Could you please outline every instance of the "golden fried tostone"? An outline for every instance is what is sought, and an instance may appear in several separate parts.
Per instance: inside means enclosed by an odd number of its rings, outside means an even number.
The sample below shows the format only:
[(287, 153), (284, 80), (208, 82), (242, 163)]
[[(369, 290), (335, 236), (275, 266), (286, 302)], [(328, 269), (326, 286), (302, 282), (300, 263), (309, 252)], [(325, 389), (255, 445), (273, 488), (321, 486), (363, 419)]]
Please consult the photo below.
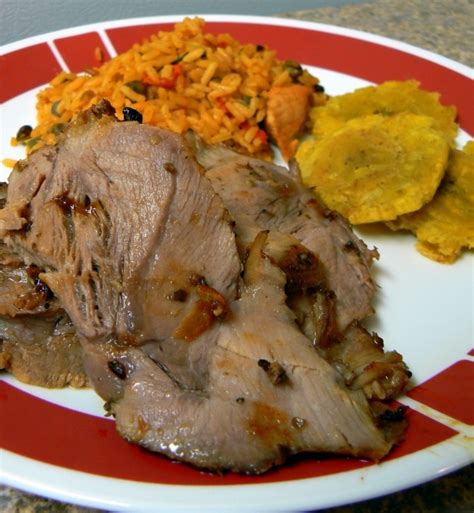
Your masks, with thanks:
[(446, 169), (449, 152), (449, 145), (444, 135), (437, 130), (433, 118), (409, 113), (403, 113), (390, 116), (372, 115), (350, 120), (341, 128), (316, 142), (306, 141), (300, 147), (296, 155), (304, 183), (315, 191), (329, 207), (341, 213), (353, 224), (392, 220), (403, 214), (417, 210), (432, 199)]
[(407, 81), (388, 81), (378, 86), (371, 86), (359, 89), (350, 93), (333, 97), (324, 106), (313, 108), (311, 112), (311, 117), (314, 124), (313, 132), (317, 139), (331, 133), (340, 128), (348, 121), (355, 118), (368, 115), (377, 114), (388, 116), (404, 112), (429, 116), (434, 119), (434, 127), (443, 132), (451, 145), (457, 133), (458, 127), (455, 121), (457, 113), (455, 106), (445, 106), (440, 103), (440, 94), (419, 89), (419, 82), (412, 80)]
[(419, 211), (411, 214), (401, 216), (397, 220), (387, 223), (389, 227), (395, 230), (404, 229), (412, 231), (417, 237), (417, 250), (425, 256), (442, 263), (452, 263), (459, 255), (463, 248), (474, 248), (474, 141), (469, 141), (463, 151), (455, 150), (452, 154), (446, 174), (433, 200)]

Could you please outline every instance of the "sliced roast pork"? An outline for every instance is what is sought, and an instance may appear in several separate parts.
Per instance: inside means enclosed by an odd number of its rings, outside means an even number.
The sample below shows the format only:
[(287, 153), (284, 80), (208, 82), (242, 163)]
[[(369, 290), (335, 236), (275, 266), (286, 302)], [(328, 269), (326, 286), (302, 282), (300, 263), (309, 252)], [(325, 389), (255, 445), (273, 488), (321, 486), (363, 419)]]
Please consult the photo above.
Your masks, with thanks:
[[(166, 366), (168, 349), (166, 345), (138, 349), (134, 348), (116, 356), (114, 363), (119, 371), (112, 388), (115, 394), (108, 408), (116, 416), (118, 429), (126, 439), (201, 467), (252, 473), (261, 472), (283, 461), (290, 454), (313, 451), (350, 454), (378, 459), (388, 451), (392, 443), (378, 427), (363, 393), (348, 391), (338, 373), (315, 352), (310, 342), (297, 328), (291, 311), (285, 304), (285, 275), (271, 260), (265, 252), (266, 234), (262, 232), (251, 247), (245, 270), (240, 299), (232, 303), (229, 319), (211, 327), (208, 333), (193, 342), (196, 352), (206, 351), (206, 358), (193, 359), (193, 367), (207, 378), (192, 388), (176, 372), (171, 373)], [(102, 369), (101, 376), (107, 378)]]
[(7, 370), (19, 380), (29, 384), (49, 388), (60, 388), (68, 386), (77, 387), (83, 387), (88, 385), (88, 379), (83, 367), (82, 354), (82, 349), (73, 327), (64, 311), (53, 316), (47, 317), (31, 315), (19, 316), (14, 318), (0, 317), (0, 368)]
[(0, 242), (0, 369), (6, 369), (21, 381), (34, 385), (51, 388), (68, 386), (79, 387), (85, 386), (88, 380), (83, 368), (81, 347), (73, 326), (47, 286), (38, 278), (40, 271), (36, 266), (25, 266), (17, 255)]
[(369, 334), (366, 329), (357, 322), (353, 322), (339, 338), (326, 346), (319, 349), (326, 359), (331, 362), (344, 378), (346, 383), (351, 389), (362, 390), (369, 399), (380, 400), (393, 399), (402, 393), (407, 387), (411, 374), (402, 357), (397, 351), (384, 351), (383, 339), (375, 333)]
[(47, 286), (39, 280), (37, 267), (20, 265), (12, 253), (8, 254), (8, 260), (2, 259), (5, 255), (4, 247), (0, 242), (0, 369), (8, 370), (19, 380), (29, 384), (50, 388), (56, 388), (68, 386), (79, 387), (87, 386), (88, 380), (82, 364), (82, 350), (74, 327), (65, 312), (51, 294)]
[(254, 234), (244, 260), (239, 256), (231, 218), (183, 139), (167, 131), (130, 122), (116, 123), (107, 116), (96, 119), (92, 112), (70, 128), (57, 146), (39, 150), (11, 176), (6, 207), (0, 213), (0, 231), (6, 243), (27, 263), (43, 270), (38, 277), (50, 287), (75, 326), (83, 349), (85, 369), (95, 389), (106, 401), (107, 410), (116, 417), (117, 429), (125, 438), (144, 447), (203, 468), (258, 473), (284, 461), (288, 455), (303, 452), (329, 452), (381, 459), (396, 440), (381, 427), (362, 390), (349, 390), (342, 375), (321, 356), (296, 322), (295, 314), (287, 304), (287, 292), (322, 280), (315, 258), (310, 254), (311, 273), (290, 264), (300, 252), (291, 236), (285, 241), (263, 229)]
[[(240, 254), (244, 255), (255, 233), (263, 229), (271, 231), (273, 244), (289, 236), (294, 238), (293, 257), (298, 257), (295, 262), (290, 259), (283, 267), (290, 281), (287, 302), (295, 314), (297, 322), (306, 336), (311, 339), (322, 355), (343, 373), (350, 388), (363, 389), (369, 399), (392, 399), (404, 391), (411, 375), (400, 354), (395, 351), (384, 352), (380, 336), (369, 334), (359, 322), (373, 312), (371, 302), (376, 288), (369, 271), (372, 261), (379, 256), (375, 250), (369, 250), (342, 217), (324, 207), (301, 183), (299, 171), (295, 163), (290, 163), (290, 171), (268, 162), (264, 162), (235, 152), (223, 146), (208, 146), (191, 134), (187, 137), (195, 149), (197, 157), (213, 187), (236, 222), (236, 233)], [(291, 269), (307, 270), (301, 277), (310, 278), (301, 291), (292, 286)], [(314, 282), (314, 258), (319, 262), (318, 279)]]
[(371, 262), (379, 256), (375, 250), (369, 250), (366, 246), (352, 231), (350, 227), (342, 217), (320, 204), (300, 182), (299, 172), (295, 169), (291, 177), (286, 169), (233, 151), (223, 146), (207, 146), (194, 138), (197, 159), (204, 168), (206, 175), (232, 215), (237, 221), (241, 213), (250, 218), (263, 230), (275, 230), (285, 233), (291, 234), (319, 258), (324, 268), (328, 288), (336, 294), (337, 300), (335, 304), (336, 320), (339, 330), (344, 330), (352, 321), (364, 319), (373, 312), (371, 304), (375, 291), (375, 285), (370, 274)]
[[(118, 124), (106, 116), (96, 121), (78, 123), (60, 147), (47, 147), (35, 153), (25, 168), (13, 172), (10, 178), (7, 207), (0, 213), (0, 228), (4, 228), (5, 239), (27, 263), (33, 263), (46, 271), (39, 275), (67, 310), (80, 335), (90, 339), (97, 339), (112, 334), (122, 341), (138, 344), (171, 336), (194, 313), (193, 300), (203, 275), (210, 289), (219, 291), (219, 300), (225, 302), (235, 297), (240, 264), (232, 231), (221, 203), (206, 180), (202, 178), (190, 153), (179, 138), (170, 133), (132, 123)], [(191, 297), (180, 301), (182, 295)]]

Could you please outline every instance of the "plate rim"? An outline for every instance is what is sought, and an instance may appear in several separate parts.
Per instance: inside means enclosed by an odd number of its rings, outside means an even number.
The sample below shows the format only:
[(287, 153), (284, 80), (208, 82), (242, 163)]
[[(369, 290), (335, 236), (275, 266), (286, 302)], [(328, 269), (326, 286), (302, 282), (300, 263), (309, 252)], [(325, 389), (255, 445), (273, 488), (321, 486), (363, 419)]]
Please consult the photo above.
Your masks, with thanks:
[[(167, 511), (207, 512), (222, 511), (229, 513), (279, 513), (334, 507), (375, 498), (411, 488), (449, 474), (473, 462), (474, 457), (466, 451), (463, 455), (458, 442), (465, 436), (460, 433), (425, 450), (413, 453), (394, 460), (361, 469), (356, 469), (338, 474), (337, 484), (333, 475), (270, 483), (213, 486), (160, 484), (138, 482), (93, 475), (83, 472), (59, 467), (35, 460), (4, 450), (4, 461), (12, 460), (22, 468), (31, 465), (39, 467), (37, 474), (42, 476), (35, 479), (16, 478), (4, 472), (6, 485), (45, 496), (44, 476), (50, 479), (46, 496), (55, 500), (73, 503), (81, 506), (111, 509), (115, 511), (152, 512), (159, 506), (166, 506)], [(393, 484), (389, 478), (393, 470), (392, 466), (402, 464), (407, 468), (413, 467), (412, 463), (420, 463), (420, 457), (425, 464), (437, 467), (436, 474), (428, 477), (422, 473), (416, 477), (416, 472), (406, 472), (402, 478), (402, 483)], [(67, 490), (57, 484), (56, 479), (65, 471), (70, 479)], [(103, 486), (122, 487), (122, 498), (117, 500), (110, 489), (105, 495)], [(327, 492), (315, 501), (313, 495), (304, 493), (310, 485), (313, 492)], [(440, 470), (436, 464), (438, 457), (443, 457), (445, 464)], [(94, 479), (93, 488), (85, 486), (91, 475)], [(127, 492), (134, 491), (136, 495), (127, 501)], [(73, 487), (81, 484), (82, 493), (76, 492)], [(101, 496), (93, 495), (96, 487), (100, 489)], [(211, 497), (210, 490), (217, 490), (216, 497)], [(379, 483), (381, 473), (384, 479), (381, 487)], [(257, 503), (255, 494), (257, 487), (259, 494)], [(355, 488), (363, 483), (367, 488)], [(457, 448), (458, 454), (452, 451)]]
[(452, 59), (415, 45), (396, 39), (361, 30), (325, 23), (269, 16), (222, 14), (209, 14), (190, 13), (192, 14), (137, 17), (111, 20), (80, 25), (41, 34), (22, 39), (0, 46), (0, 51), (6, 53), (27, 47), (47, 40), (60, 38), (65, 36), (76, 35), (94, 30), (98, 31), (122, 27), (125, 22), (127, 26), (148, 25), (156, 23), (176, 22), (188, 17), (201, 17), (207, 21), (214, 22), (224, 22), (260, 24), (279, 26), (287, 26), (318, 31), (360, 39), (396, 49), (437, 63), (469, 78), (474, 68)]

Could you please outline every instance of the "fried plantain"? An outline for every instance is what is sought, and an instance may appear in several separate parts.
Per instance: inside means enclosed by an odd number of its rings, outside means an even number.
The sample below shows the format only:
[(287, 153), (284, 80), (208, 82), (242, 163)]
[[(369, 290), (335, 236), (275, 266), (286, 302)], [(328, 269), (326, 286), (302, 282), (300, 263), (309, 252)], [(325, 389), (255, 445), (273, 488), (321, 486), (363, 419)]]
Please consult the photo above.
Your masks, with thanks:
[(343, 214), (353, 224), (392, 220), (403, 214), (417, 210), (432, 199), (446, 169), (449, 153), (449, 145), (442, 133), (435, 128), (436, 123), (431, 117), (407, 113), (402, 113), (391, 116), (371, 115), (350, 120), (341, 128), (313, 144), (310, 140), (302, 144), (296, 155), (305, 184), (315, 188), (315, 192), (329, 207)]
[(462, 151), (458, 150), (453, 150), (446, 174), (433, 200), (419, 211), (400, 217), (387, 225), (394, 230), (403, 229), (409, 230), (416, 234), (417, 239), (416, 249), (425, 256), (442, 263), (452, 263), (459, 255), (463, 248), (474, 248), (474, 141), (469, 141)]
[(419, 82), (412, 80), (406, 81), (388, 81), (378, 86), (371, 86), (359, 89), (353, 92), (331, 98), (324, 106), (312, 108), (311, 117), (314, 124), (313, 133), (318, 138), (325, 136), (340, 128), (349, 120), (366, 115), (377, 114), (388, 116), (404, 112), (410, 112), (416, 114), (430, 116), (435, 120), (434, 127), (443, 132), (451, 145), (457, 133), (458, 127), (455, 121), (457, 113), (455, 106), (446, 106), (440, 103), (440, 94), (419, 89)]

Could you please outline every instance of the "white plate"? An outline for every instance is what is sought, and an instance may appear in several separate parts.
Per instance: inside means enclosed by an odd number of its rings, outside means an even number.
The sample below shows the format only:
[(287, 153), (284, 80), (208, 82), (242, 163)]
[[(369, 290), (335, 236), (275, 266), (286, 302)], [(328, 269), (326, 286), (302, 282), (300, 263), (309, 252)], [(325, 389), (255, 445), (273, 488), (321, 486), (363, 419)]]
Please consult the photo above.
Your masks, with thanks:
[[(147, 453), (122, 441), (115, 433), (112, 421), (103, 418), (102, 403), (92, 391), (48, 390), (24, 385), (9, 376), (1, 376), (0, 389), (2, 416), (0, 443), (3, 448), (0, 473), (5, 484), (65, 501), (95, 507), (127, 511), (291, 511), (320, 508), (353, 502), (400, 490), (443, 475), (473, 461), (473, 454), (468, 437), (472, 435), (472, 380), (474, 365), (473, 348), (473, 254), (464, 254), (454, 265), (444, 266), (428, 260), (415, 252), (413, 236), (365, 230), (361, 235), (368, 244), (378, 246), (381, 256), (374, 275), (381, 287), (376, 307), (377, 315), (371, 324), (385, 340), (387, 348), (401, 351), (414, 374), (415, 389), (400, 401), (411, 407), (409, 413), (410, 427), (406, 439), (387, 460), (378, 465), (336, 458), (304, 458), (262, 477), (213, 476)], [(457, 142), (462, 145), (473, 131), (474, 120), (469, 115), (472, 95), (471, 70), (465, 66), (403, 43), (361, 32), (326, 25), (260, 17), (238, 16), (206, 16), (209, 30), (229, 32), (241, 41), (268, 44), (283, 58), (292, 58), (305, 64), (332, 95), (389, 79), (419, 79), (425, 88), (440, 91), (444, 102), (457, 105), (462, 129)], [(162, 25), (178, 21), (182, 17), (170, 16), (101, 23), (47, 34), (4, 46), (0, 86), (1, 158), (23, 158), (23, 149), (10, 147), (10, 138), (22, 124), (35, 124), (35, 94), (59, 69), (78, 69), (92, 63), (94, 48), (99, 45), (111, 56)], [(7, 169), (0, 170), (0, 180), (7, 178)]]

